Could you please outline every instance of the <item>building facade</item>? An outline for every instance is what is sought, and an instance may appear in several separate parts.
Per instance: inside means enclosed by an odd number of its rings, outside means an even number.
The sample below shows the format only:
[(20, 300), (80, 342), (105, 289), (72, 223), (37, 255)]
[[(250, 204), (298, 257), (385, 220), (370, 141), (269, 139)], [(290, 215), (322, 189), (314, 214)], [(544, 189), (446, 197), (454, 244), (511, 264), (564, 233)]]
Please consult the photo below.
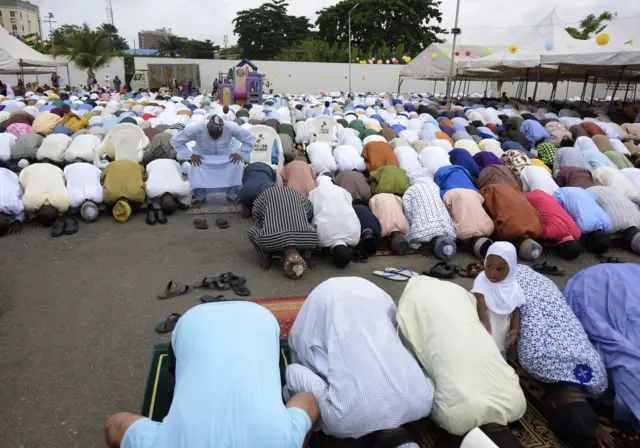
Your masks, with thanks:
[(26, 35), (36, 33), (43, 37), (40, 13), (38, 6), (23, 0), (0, 0), (0, 24), (9, 32), (20, 35)]
[(143, 30), (138, 33), (138, 43), (139, 48), (144, 49), (153, 49), (158, 50), (160, 42), (164, 41), (166, 37), (173, 35), (171, 29), (161, 28), (163, 29), (149, 30)]

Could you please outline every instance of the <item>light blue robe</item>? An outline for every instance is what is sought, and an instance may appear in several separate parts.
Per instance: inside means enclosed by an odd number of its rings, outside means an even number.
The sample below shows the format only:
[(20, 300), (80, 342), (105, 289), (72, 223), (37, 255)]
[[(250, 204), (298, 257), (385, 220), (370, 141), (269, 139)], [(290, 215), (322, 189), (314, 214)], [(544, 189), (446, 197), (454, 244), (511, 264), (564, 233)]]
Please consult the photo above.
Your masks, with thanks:
[[(177, 158), (181, 160), (189, 159), (193, 154), (203, 156), (201, 166), (192, 166), (189, 172), (189, 179), (197, 199), (203, 199), (210, 192), (226, 192), (231, 199), (235, 199), (239, 186), (241, 186), (244, 169), (244, 163), (233, 163), (229, 156), (235, 152), (247, 160), (256, 142), (256, 137), (245, 129), (232, 122), (225, 122), (222, 135), (218, 139), (214, 139), (210, 136), (205, 122), (189, 126), (183, 131), (172, 138), (171, 142), (177, 153)], [(232, 142), (234, 138), (242, 144), (239, 149), (234, 151)], [(186, 145), (191, 142), (195, 142), (195, 146), (192, 150)]]

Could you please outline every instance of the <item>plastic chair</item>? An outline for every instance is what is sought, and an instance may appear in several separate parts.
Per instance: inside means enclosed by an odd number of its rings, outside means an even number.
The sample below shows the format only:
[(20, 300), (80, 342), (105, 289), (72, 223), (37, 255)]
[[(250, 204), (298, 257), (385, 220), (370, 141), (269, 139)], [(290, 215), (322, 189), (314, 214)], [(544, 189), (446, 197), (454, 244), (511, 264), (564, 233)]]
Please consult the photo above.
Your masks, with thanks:
[(309, 143), (320, 142), (327, 142), (331, 147), (336, 147), (341, 138), (341, 128), (334, 117), (326, 115), (320, 115), (313, 118), (310, 131)]
[(115, 160), (131, 160), (140, 163), (142, 160), (145, 147), (149, 144), (149, 140), (139, 126), (129, 123), (121, 123), (110, 130), (105, 137), (101, 145), (93, 149), (93, 162), (95, 166), (100, 167), (100, 156), (105, 153), (109, 153), (113, 146), (113, 152), (115, 156)]
[[(283, 146), (280, 137), (273, 128), (265, 125), (255, 125), (248, 129), (256, 137), (257, 141), (252, 151), (251, 151), (249, 163), (262, 162), (272, 167), (276, 172), (278, 184), (281, 184), (280, 177), (280, 172), (283, 168), (284, 162)], [(277, 144), (278, 154), (278, 162), (276, 166), (271, 163), (271, 159), (274, 142)]]

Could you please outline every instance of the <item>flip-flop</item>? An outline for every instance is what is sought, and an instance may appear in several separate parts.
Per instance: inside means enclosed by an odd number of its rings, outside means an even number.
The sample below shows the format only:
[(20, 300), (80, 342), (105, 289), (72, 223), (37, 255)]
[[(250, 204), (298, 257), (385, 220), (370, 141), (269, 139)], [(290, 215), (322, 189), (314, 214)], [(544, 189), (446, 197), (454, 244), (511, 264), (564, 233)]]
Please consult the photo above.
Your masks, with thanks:
[(221, 218), (215, 220), (215, 222), (218, 228), (222, 229), (226, 229), (230, 227), (230, 225), (227, 219)]
[(240, 277), (234, 276), (236, 277), (230, 279), (229, 283), (234, 293), (239, 296), (243, 297), (251, 295), (250, 290), (246, 286), (246, 279)]
[(228, 284), (228, 279), (224, 275), (217, 277), (206, 277), (196, 284), (192, 285), (194, 287), (192, 288), (209, 289), (218, 290), (222, 291), (231, 289), (231, 285)]
[(177, 313), (173, 313), (168, 316), (166, 320), (158, 324), (155, 329), (158, 333), (163, 334), (169, 333), (174, 330), (181, 315), (181, 314)]
[(620, 259), (620, 258), (613, 256), (600, 256), (596, 258), (602, 263), (611, 263), (615, 264), (620, 263), (626, 263), (625, 261)]
[(464, 269), (457, 270), (459, 275), (464, 278), (476, 278), (480, 273), (484, 271), (484, 265), (477, 263), (471, 263)]
[(208, 223), (206, 219), (196, 219), (193, 221), (196, 229), (204, 230), (208, 229)]
[(414, 277), (416, 277), (420, 276), (420, 274), (407, 268), (398, 268), (388, 267), (384, 269), (385, 272), (405, 276), (410, 279)]
[(531, 267), (537, 272), (550, 275), (561, 276), (565, 276), (565, 271), (562, 269), (546, 261), (541, 264), (535, 264)]
[(438, 263), (432, 267), (428, 270), (423, 271), (423, 274), (432, 277), (442, 279), (451, 279), (456, 277), (457, 271), (455, 266), (447, 262), (442, 261)]
[(163, 292), (157, 295), (157, 299), (166, 299), (190, 293), (194, 290), (193, 286), (189, 285), (185, 285), (177, 283), (170, 281), (167, 286)]
[(409, 277), (405, 275), (396, 274), (389, 272), (379, 271), (375, 271), (374, 270), (373, 275), (394, 281), (403, 282), (404, 282), (408, 281), (410, 277)]
[(209, 295), (205, 295), (200, 298), (200, 299), (202, 303), (216, 303), (225, 301), (225, 297), (223, 295), (213, 296)]

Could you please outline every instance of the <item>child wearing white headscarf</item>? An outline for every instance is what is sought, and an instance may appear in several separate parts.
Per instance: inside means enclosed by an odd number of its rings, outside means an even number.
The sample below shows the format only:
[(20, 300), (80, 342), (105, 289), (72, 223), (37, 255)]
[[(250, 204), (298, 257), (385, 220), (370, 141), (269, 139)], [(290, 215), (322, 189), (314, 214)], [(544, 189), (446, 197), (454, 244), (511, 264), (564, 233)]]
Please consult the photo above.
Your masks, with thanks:
[(506, 349), (515, 345), (520, 327), (520, 308), (525, 302), (524, 293), (516, 280), (517, 256), (516, 248), (510, 242), (495, 242), (489, 248), (484, 261), (485, 270), (476, 278), (472, 291), (476, 295), (478, 315), (481, 321), (487, 330), (493, 337), (502, 355), (506, 358)]

